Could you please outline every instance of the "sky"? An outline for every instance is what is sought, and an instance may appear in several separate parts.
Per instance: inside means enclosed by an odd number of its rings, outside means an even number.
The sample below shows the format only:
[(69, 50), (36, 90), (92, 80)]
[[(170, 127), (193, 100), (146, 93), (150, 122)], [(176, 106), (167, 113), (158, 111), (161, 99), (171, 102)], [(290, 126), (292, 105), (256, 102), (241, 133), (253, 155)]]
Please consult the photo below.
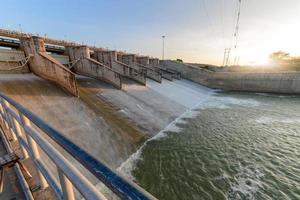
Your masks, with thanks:
[(91, 0), (87, 1), (79, 0), (29, 0), (23, 1), (11, 0), (4, 3), (0, 13), (0, 28), (16, 30), (42, 35), (47, 34), (48, 37), (67, 40), (134, 53), (161, 58), (162, 54), (162, 35), (165, 35), (165, 59), (181, 59), (185, 62), (192, 62), (221, 65), (225, 48), (231, 48), (230, 62), (232, 63), (235, 57), (240, 57), (240, 64), (264, 64), (268, 62), (268, 58), (271, 53), (277, 51), (284, 51), (296, 56), (300, 56), (300, 0), (242, 0), (241, 14), (240, 19), (238, 45), (236, 50), (233, 45), (233, 35), (236, 22), (237, 0), (112, 0)]

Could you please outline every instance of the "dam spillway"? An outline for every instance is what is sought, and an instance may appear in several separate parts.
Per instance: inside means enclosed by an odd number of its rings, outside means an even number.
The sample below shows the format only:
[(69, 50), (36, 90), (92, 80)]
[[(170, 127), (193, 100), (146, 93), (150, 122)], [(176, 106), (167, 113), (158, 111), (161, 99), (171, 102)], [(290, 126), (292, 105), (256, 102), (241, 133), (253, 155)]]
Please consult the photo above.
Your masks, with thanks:
[[(0, 87), (1, 91), (31, 110), (45, 120), (52, 126), (62, 131), (64, 135), (83, 148), (95, 157), (100, 159), (113, 168), (119, 167), (146, 139), (151, 137), (174, 120), (188, 108), (190, 104), (185, 104), (174, 101), (170, 97), (162, 95), (162, 89), (156, 86), (157, 82), (149, 80), (149, 85), (146, 87), (130, 80), (125, 81), (124, 91), (116, 88), (104, 82), (101, 83), (91, 78), (81, 76), (77, 76), (80, 98), (75, 97), (65, 92), (55, 85), (32, 74), (8, 74), (0, 75)], [(181, 84), (177, 83), (170, 85), (170, 81), (164, 79), (162, 83), (169, 89), (176, 90)], [(48, 169), (51, 173), (56, 174), (55, 168), (45, 155), (43, 161), (47, 163)], [(193, 83), (182, 83), (183, 88), (184, 84), (191, 84)], [(73, 163), (79, 167), (78, 163)], [(185, 90), (181, 89), (181, 93)], [(114, 104), (114, 108), (110, 107)], [(121, 116), (116, 117), (116, 114)]]
[[(172, 133), (180, 131), (191, 124), (185, 125), (186, 121), (199, 115), (199, 110), (204, 110), (204, 114), (214, 112), (214, 117), (207, 116), (209, 121), (202, 121), (210, 129), (200, 128), (204, 132), (211, 132), (215, 134), (222, 132), (223, 126), (216, 126), (216, 130), (213, 124), (222, 124), (222, 120), (215, 112), (222, 116), (223, 111), (229, 113), (225, 117), (230, 119), (230, 114), (237, 114), (227, 110), (231, 105), (248, 112), (247, 108), (254, 109), (260, 105), (253, 97), (219, 93), (210, 88), (222, 89), (232, 91), (245, 91), (291, 93), (298, 93), (299, 73), (265, 74), (260, 74), (256, 78), (253, 74), (245, 73), (217, 73), (183, 63), (172, 61), (161, 61), (156, 58), (131, 54), (30, 35), (19, 35), (13, 31), (4, 34), (2, 29), (3, 36), (16, 37), (12, 40), (0, 40), (1, 45), (14, 49), (0, 49), (0, 86), (0, 91), (32, 112), (48, 123), (52, 127), (60, 131), (74, 146), (78, 146), (113, 170), (117, 169), (122, 173), (127, 175), (148, 190), (157, 197), (170, 199), (183, 198), (176, 189), (180, 184), (177, 179), (172, 182), (166, 181), (166, 187), (163, 192), (159, 192), (160, 188), (164, 183), (164, 176), (172, 179), (180, 173), (190, 175), (188, 171), (179, 171), (191, 165), (190, 159), (180, 160), (186, 156), (180, 153), (180, 148), (192, 147), (185, 151), (187, 157), (193, 157), (199, 153), (194, 142), (199, 142), (198, 135), (186, 134), (197, 140), (192, 141), (182, 137), (182, 141), (191, 145), (174, 146), (173, 153), (178, 155), (163, 154), (160, 150), (168, 152), (168, 148), (172, 149), (168, 144), (169, 139), (176, 138)], [(200, 187), (194, 188), (193, 183), (188, 183), (184, 191), (179, 191), (183, 195), (188, 196), (189, 191), (193, 191), (191, 199), (200, 199), (199, 193), (202, 197), (228, 198), (233, 199), (238, 196), (249, 195), (257, 195), (251, 186), (249, 190), (243, 191), (244, 179), (238, 175), (232, 176), (240, 178), (241, 184), (237, 184), (230, 182), (232, 193), (225, 188), (220, 187), (221, 192), (214, 189), (215, 185), (208, 189), (211, 195)], [(48, 137), (49, 142), (65, 157), (70, 159), (70, 163), (82, 173), (92, 184), (91, 189), (97, 186), (104, 195), (111, 199), (111, 193), (101, 187), (101, 181), (88, 172), (86, 168), (64, 151), (64, 147), (57, 144)], [(60, 183), (58, 193), (64, 192), (70, 195), (62, 183), (68, 183), (46, 152), (41, 151), (40, 156), (49, 174), (53, 175), (55, 181)], [(44, 191), (47, 181), (43, 181), (37, 169), (34, 179), (30, 181), (30, 188), (38, 188), (31, 192), (38, 198), (38, 193)], [(165, 172), (166, 168), (161, 167), (163, 163), (182, 166), (174, 176)], [(259, 173), (259, 170), (251, 171), (253, 166), (246, 166), (246, 171), (250, 171), (254, 179), (246, 174), (248, 183), (257, 181), (255, 173)], [(105, 180), (123, 198), (124, 192), (110, 182)], [(152, 199), (156, 198), (139, 188), (137, 193)], [(155, 148), (155, 143), (160, 143), (160, 138), (164, 138), (167, 143)], [(165, 156), (165, 160), (172, 159), (180, 161), (167, 163), (163, 161), (161, 156)], [(80, 199), (82, 192), (75, 190), (75, 197)], [(6, 127), (10, 124), (10, 118), (1, 124)], [(155, 174), (156, 179), (163, 182), (153, 181), (151, 173)], [(291, 197), (298, 196), (296, 192), (286, 194)], [(137, 184), (128, 182), (134, 190)], [(219, 174), (222, 179), (228, 184), (228, 180)], [(68, 188), (74, 189), (70, 184), (66, 184)], [(260, 85), (256, 80), (265, 81)], [(190, 126), (200, 126), (196, 122)], [(32, 170), (34, 163), (28, 164)], [(205, 148), (205, 144), (201, 143), (201, 148)], [(147, 161), (152, 168), (147, 168)], [(254, 188), (260, 187), (254, 183)], [(213, 141), (218, 139), (211, 136)], [(186, 128), (187, 134), (191, 130)], [(210, 154), (218, 160), (216, 155)], [(56, 193), (50, 190), (49, 194)], [(148, 171), (143, 173), (143, 168)], [(219, 169), (225, 170), (219, 165)]]

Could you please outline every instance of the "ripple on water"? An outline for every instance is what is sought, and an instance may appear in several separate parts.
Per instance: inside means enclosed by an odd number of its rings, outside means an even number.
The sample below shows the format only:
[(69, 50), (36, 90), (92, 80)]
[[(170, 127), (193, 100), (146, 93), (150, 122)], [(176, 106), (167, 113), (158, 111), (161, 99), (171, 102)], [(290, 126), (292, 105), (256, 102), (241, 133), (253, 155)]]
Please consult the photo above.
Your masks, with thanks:
[(278, 102), (274, 97), (266, 99), (261, 95), (257, 101), (254, 97), (250, 99), (244, 98), (237, 100), (233, 97), (226, 97), (212, 95), (207, 102), (203, 102), (191, 117), (184, 117), (171, 124), (166, 130), (161, 132), (159, 136), (148, 141), (122, 168), (132, 164), (127, 172), (143, 187), (160, 199), (262, 199), (299, 199), (300, 195), (300, 159), (300, 125), (297, 116), (299, 109), (295, 98), (282, 98)]

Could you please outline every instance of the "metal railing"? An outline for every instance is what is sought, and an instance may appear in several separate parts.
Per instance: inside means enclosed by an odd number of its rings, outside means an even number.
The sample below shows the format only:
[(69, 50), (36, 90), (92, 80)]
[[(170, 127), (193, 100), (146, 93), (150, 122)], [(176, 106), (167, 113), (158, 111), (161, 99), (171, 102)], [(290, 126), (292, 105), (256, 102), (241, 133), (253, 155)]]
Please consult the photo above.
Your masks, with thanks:
[[(18, 39), (1, 38), (1, 35), (0, 38), (0, 43), (4, 43), (10, 46), (10, 45), (14, 46), (18, 46), (18, 48), (21, 44), (20, 40)], [(65, 51), (65, 47), (63, 46), (54, 45), (50, 44), (45, 44), (45, 47), (47, 51), (52, 51), (63, 52)]]
[[(73, 166), (71, 162), (64, 157), (47, 139), (44, 134), (45, 134), (72, 156), (74, 158), (113, 192), (122, 199), (155, 199), (153, 196), (134, 183), (128, 180), (93, 157), (84, 150), (75, 144), (34, 114), (10, 98), (0, 93), (0, 117), (2, 121), (10, 131), (14, 139), (18, 141), (23, 154), (23, 159), (30, 157), (33, 161), (35, 165), (40, 183), (41, 188), (44, 189), (50, 186), (53, 190), (58, 198), (70, 200), (75, 199), (74, 188), (86, 199), (93, 200), (101, 199), (106, 199), (86, 177), (78, 170)], [(51, 160), (57, 167), (59, 178), (59, 183), (52, 174), (48, 171), (46, 166), (42, 161), (39, 150), (42, 150)]]

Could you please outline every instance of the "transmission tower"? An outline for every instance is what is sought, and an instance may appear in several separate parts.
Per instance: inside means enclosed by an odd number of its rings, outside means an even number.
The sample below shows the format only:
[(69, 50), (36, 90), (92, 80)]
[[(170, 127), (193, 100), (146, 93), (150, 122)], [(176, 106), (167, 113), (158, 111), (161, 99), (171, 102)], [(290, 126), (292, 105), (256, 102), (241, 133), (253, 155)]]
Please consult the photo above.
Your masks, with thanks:
[(228, 66), (229, 59), (230, 55), (231, 48), (225, 48), (224, 52), (223, 63), (223, 67)]
[(239, 26), (241, 11), (241, 5), (242, 1), (240, 0), (238, 0), (238, 9), (236, 23), (234, 35), (235, 40), (234, 47), (235, 48), (237, 48), (238, 41), (239, 31)]

